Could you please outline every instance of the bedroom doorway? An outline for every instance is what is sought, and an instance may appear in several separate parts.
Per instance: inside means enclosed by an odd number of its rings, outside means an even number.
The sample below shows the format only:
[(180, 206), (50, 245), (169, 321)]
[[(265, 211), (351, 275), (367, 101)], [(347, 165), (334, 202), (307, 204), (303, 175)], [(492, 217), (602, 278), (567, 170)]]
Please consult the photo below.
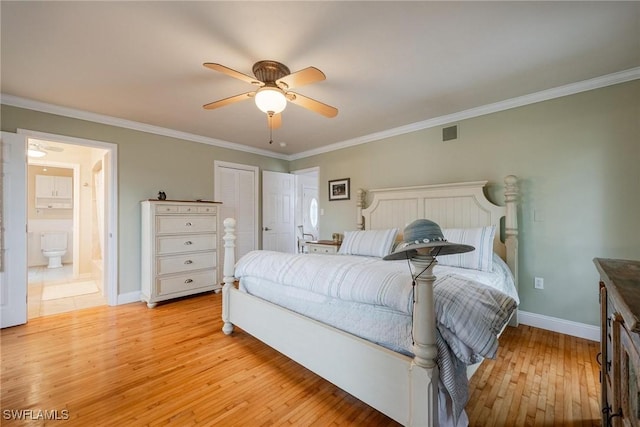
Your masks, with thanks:
[[(2, 132), (3, 142), (9, 142), (16, 155), (6, 159), (9, 170), (15, 170), (12, 183), (13, 195), (3, 192), (2, 203), (3, 212), (11, 212), (11, 229), (16, 233), (7, 233), (4, 243), (6, 248), (22, 248), (23, 257), (12, 257), (6, 261), (11, 263), (11, 277), (5, 272), (0, 272), (4, 294), (7, 290), (5, 280), (8, 276), (12, 286), (8, 295), (22, 296), (22, 298), (7, 298), (2, 306), (3, 319), (2, 327), (26, 323), (29, 292), (27, 284), (28, 268), (27, 255), (28, 251), (29, 217), (27, 212), (30, 202), (35, 218), (39, 218), (36, 209), (50, 209), (58, 215), (65, 209), (71, 208), (73, 226), (92, 219), (91, 210), (85, 207), (82, 214), (72, 206), (82, 207), (80, 196), (94, 179), (101, 180), (103, 190), (102, 197), (90, 198), (90, 204), (102, 200), (102, 205), (96, 209), (102, 213), (102, 228), (95, 223), (93, 230), (101, 241), (102, 273), (98, 276), (103, 284), (104, 296), (108, 305), (117, 305), (117, 148), (116, 144), (19, 129), (16, 134)], [(49, 270), (64, 271), (57, 264), (62, 264), (67, 250), (76, 248), (73, 260), (81, 253), (92, 253), (79, 243), (81, 232), (72, 228), (73, 237), (69, 238), (67, 229), (66, 250), (62, 252), (60, 245), (65, 239), (58, 236), (47, 242), (47, 254), (42, 251), (42, 241), (34, 236), (40, 254), (48, 258), (47, 263), (54, 266)], [(59, 168), (62, 176), (64, 169), (73, 169), (69, 177), (45, 179), (40, 193), (36, 194), (34, 175), (33, 189), (28, 191), (28, 151), (41, 157), (30, 157), (36, 162), (50, 162), (44, 167)], [(55, 158), (67, 147), (70, 152), (72, 147), (98, 149), (102, 151), (90, 151), (94, 156), (90, 161), (92, 168), (82, 168), (83, 161), (67, 152), (68, 158)], [(15, 313), (22, 314), (9, 322), (4, 313)], [(59, 230), (50, 229), (53, 223), (47, 223), (47, 230), (55, 234), (64, 234)], [(42, 238), (44, 231), (35, 235)]]
[(320, 232), (319, 227), (319, 218), (320, 214), (319, 201), (319, 167), (314, 167), (292, 172), (296, 177), (296, 188), (295, 219), (298, 242), (298, 252), (305, 252), (305, 242), (319, 239)]
[(108, 150), (103, 149), (28, 138), (27, 189), (27, 215), (28, 319), (107, 304), (104, 282), (104, 179), (103, 160)]

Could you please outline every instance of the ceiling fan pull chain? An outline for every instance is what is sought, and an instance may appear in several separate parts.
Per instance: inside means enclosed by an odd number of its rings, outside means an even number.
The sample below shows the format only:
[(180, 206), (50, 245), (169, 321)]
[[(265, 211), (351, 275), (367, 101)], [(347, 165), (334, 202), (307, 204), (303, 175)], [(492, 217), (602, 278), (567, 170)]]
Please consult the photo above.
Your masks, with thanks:
[(269, 112), (268, 114), (268, 118), (270, 137), (269, 144), (273, 144), (272, 135), (273, 128), (272, 124), (273, 116), (273, 112)]

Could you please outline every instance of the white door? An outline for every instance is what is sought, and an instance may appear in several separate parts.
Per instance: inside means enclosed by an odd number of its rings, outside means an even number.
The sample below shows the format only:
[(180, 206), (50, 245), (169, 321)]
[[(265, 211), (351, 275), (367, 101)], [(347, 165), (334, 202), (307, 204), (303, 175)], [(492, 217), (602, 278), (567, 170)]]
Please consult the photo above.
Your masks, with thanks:
[[(214, 174), (215, 180), (214, 191), (215, 201), (223, 202), (219, 210), (221, 218), (220, 225), (226, 216), (236, 218), (236, 260), (250, 251), (258, 248), (258, 194), (258, 167), (215, 161), (214, 166)], [(223, 250), (219, 250), (219, 265), (222, 265)], [(219, 241), (219, 247), (223, 248), (223, 243)], [(223, 236), (223, 229), (218, 235)]]
[(263, 203), (263, 249), (276, 251), (293, 253), (296, 252), (295, 223), (294, 213), (295, 191), (295, 182), (294, 175), (276, 172), (263, 171), (263, 181), (262, 185)]
[(27, 203), (26, 192), (26, 139), (22, 136), (2, 131), (1, 135), (2, 167), (2, 216), (1, 220), (2, 240), (4, 247), (0, 254), (1, 258), (0, 275), (0, 325), (2, 328), (27, 323), (27, 256), (26, 209)]

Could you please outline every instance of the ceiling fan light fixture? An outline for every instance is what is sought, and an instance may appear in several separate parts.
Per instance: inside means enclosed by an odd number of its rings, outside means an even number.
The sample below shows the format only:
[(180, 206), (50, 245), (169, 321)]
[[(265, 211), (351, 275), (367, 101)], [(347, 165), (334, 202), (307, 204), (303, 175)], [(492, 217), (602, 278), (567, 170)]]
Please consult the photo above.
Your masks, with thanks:
[(47, 153), (44, 151), (40, 150), (36, 148), (28, 148), (27, 153), (28, 157), (36, 158), (40, 158), (46, 156)]
[(281, 112), (286, 108), (287, 100), (283, 92), (279, 88), (269, 87), (263, 87), (258, 90), (255, 96), (255, 103), (258, 108), (265, 113), (277, 114)]

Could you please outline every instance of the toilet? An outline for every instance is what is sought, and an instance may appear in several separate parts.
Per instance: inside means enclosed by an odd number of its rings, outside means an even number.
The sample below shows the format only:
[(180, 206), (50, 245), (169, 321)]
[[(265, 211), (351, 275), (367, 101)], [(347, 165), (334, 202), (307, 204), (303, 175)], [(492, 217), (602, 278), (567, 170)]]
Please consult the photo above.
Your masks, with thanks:
[(43, 255), (48, 258), (48, 268), (58, 268), (62, 267), (62, 258), (66, 252), (67, 248), (67, 232), (63, 231), (54, 231), (50, 232), (41, 232), (41, 250)]

